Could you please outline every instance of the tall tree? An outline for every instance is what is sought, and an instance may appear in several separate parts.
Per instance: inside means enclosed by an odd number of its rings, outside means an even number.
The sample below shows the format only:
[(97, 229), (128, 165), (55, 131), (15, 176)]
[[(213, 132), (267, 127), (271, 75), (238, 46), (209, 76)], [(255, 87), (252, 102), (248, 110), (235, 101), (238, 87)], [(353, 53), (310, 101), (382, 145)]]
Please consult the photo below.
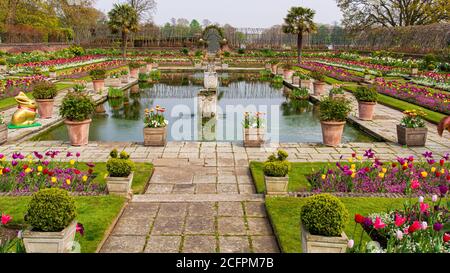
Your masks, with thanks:
[(402, 26), (421, 25), (429, 24), (444, 21), (448, 21), (450, 17), (450, 1), (446, 0), (377, 0), (373, 1), (359, 0), (336, 0), (339, 7), (343, 13), (343, 25), (354, 30), (361, 30), (375, 26), (392, 27)]
[(152, 20), (152, 16), (156, 9), (157, 5), (156, 1), (154, 0), (127, 0), (127, 3), (133, 7), (136, 11), (138, 15), (140, 21), (147, 21), (147, 22)]
[(191, 36), (195, 36), (201, 33), (202, 32), (202, 28), (200, 24), (197, 20), (193, 19), (190, 24), (190, 34)]
[(311, 9), (302, 7), (292, 7), (289, 11), (285, 19), (284, 25), (282, 27), (284, 33), (295, 34), (297, 35), (297, 44), (298, 58), (298, 62), (301, 63), (301, 57), (303, 45), (303, 33), (310, 33), (316, 30), (316, 25), (313, 20), (315, 13), (315, 11)]
[(138, 16), (137, 12), (133, 7), (128, 4), (114, 4), (114, 8), (108, 13), (109, 20), (108, 25), (113, 33), (121, 33), (122, 37), (122, 48), (123, 58), (126, 59), (126, 54), (128, 41), (128, 37), (130, 32), (137, 32), (139, 23), (138, 20)]

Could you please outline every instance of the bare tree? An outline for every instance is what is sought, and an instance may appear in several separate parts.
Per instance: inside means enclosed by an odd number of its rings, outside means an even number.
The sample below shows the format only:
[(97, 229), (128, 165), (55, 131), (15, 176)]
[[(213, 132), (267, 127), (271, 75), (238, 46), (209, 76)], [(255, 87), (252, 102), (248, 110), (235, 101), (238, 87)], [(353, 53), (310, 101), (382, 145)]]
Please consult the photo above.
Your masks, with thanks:
[(131, 5), (137, 12), (140, 21), (144, 21), (148, 22), (151, 21), (156, 10), (157, 6), (157, 4), (155, 0), (127, 0), (127, 3)]
[(343, 24), (348, 27), (354, 29), (363, 29), (374, 26), (393, 27), (399, 26), (424, 25), (449, 20), (450, 8), (450, 1), (446, 0), (374, 0), (370, 1), (364, 0), (336, 0), (339, 7), (344, 15)]

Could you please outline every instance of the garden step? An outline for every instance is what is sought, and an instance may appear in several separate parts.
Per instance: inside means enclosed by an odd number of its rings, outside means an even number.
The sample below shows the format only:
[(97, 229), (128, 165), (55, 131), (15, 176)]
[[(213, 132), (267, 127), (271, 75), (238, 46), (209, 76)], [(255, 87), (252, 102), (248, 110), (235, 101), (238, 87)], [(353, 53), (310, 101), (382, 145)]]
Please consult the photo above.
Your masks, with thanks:
[(228, 201), (230, 202), (253, 201), (264, 201), (264, 196), (261, 194), (146, 194), (142, 195), (133, 195), (132, 202), (146, 203), (161, 202), (173, 203), (182, 202), (224, 202)]

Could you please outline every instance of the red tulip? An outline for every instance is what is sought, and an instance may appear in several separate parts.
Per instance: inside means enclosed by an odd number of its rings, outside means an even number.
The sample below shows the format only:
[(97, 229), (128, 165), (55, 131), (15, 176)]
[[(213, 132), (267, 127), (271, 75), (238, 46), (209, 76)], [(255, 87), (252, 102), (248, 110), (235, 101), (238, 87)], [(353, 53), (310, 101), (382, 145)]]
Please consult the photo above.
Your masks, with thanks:
[(364, 222), (365, 217), (359, 214), (355, 214), (355, 222), (360, 224)]
[(411, 187), (412, 189), (416, 189), (420, 187), (420, 184), (418, 180), (412, 180), (411, 183)]
[(395, 220), (395, 224), (397, 227), (401, 227), (406, 221), (406, 217), (401, 217), (401, 215), (397, 214), (396, 215)]
[(411, 225), (410, 226), (408, 229), (408, 233), (412, 233), (416, 231), (421, 229), (421, 225), (419, 221), (413, 221), (415, 222)]
[(7, 215), (2, 213), (1, 220), (2, 225), (5, 225), (12, 220), (12, 217), (9, 215)]
[(450, 241), (450, 234), (446, 233), (444, 233), (443, 237), (443, 241), (446, 243)]
[(421, 204), (420, 202), (420, 208), (421, 212), (424, 212), (428, 210), (429, 206), (427, 203), (422, 202)]
[(445, 162), (445, 160), (443, 159), (440, 160), (440, 165), (443, 166)]

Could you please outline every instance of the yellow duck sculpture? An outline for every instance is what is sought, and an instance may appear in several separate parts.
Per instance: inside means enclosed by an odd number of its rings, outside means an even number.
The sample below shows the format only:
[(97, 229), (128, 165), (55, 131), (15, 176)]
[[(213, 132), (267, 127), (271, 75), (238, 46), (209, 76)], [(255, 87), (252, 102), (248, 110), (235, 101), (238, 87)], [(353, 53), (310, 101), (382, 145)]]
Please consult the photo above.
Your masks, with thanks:
[(28, 126), (34, 124), (36, 119), (37, 113), (37, 106), (35, 101), (29, 98), (22, 92), (20, 92), (15, 98), (15, 99), (18, 104), (18, 108), (13, 115), (11, 121), (11, 125), (20, 127), (21, 126)]

